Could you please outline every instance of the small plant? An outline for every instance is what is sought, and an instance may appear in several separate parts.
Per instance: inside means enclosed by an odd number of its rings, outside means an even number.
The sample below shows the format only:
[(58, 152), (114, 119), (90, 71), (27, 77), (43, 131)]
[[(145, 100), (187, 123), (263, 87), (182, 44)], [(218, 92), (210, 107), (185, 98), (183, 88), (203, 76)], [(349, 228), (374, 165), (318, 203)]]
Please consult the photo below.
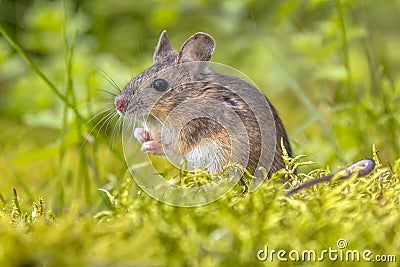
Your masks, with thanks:
[(18, 195), (16, 189), (13, 189), (13, 197), (11, 203), (7, 204), (3, 197), (0, 196), (1, 201), (0, 218), (8, 220), (12, 225), (26, 229), (27, 232), (30, 232), (37, 222), (43, 222), (46, 224), (51, 225), (55, 223), (56, 219), (54, 212), (47, 210), (45, 201), (41, 196), (37, 202), (33, 202), (31, 211), (24, 211), (21, 207)]

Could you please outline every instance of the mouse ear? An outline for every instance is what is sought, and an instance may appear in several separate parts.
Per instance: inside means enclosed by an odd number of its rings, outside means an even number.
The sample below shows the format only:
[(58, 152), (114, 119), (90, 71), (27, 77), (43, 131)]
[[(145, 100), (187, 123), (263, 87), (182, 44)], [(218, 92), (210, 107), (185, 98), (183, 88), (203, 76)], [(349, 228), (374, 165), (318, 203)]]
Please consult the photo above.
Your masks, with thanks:
[(178, 63), (188, 62), (195, 61), (210, 61), (213, 52), (215, 48), (215, 42), (213, 38), (209, 35), (205, 33), (198, 32), (186, 40), (182, 47), (178, 57)]
[(154, 63), (159, 63), (164, 62), (167, 58), (175, 53), (174, 49), (173, 49), (167, 34), (165, 29), (161, 34), (159, 38), (159, 40), (153, 55)]

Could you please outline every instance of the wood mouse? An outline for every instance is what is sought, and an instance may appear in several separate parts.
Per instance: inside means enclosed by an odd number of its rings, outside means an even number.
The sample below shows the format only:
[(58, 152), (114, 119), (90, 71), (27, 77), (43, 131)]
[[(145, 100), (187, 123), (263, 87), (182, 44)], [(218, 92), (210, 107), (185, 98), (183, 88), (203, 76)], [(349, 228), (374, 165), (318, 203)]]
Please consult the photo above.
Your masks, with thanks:
[[(242, 165), (259, 180), (255, 185), (259, 185), (264, 178), (260, 166), (267, 170), (268, 177), (285, 166), (282, 156), (281, 141), (289, 156), (293, 155), (285, 128), (276, 110), (269, 100), (251, 83), (239, 77), (215, 71), (222, 66), (213, 64), (210, 60), (215, 48), (215, 41), (209, 34), (197, 32), (186, 40), (178, 53), (174, 50), (165, 30), (160, 35), (153, 57), (154, 64), (132, 79), (115, 98), (116, 111), (125, 119), (136, 122), (141, 121), (143, 125), (134, 129), (134, 136), (142, 145), (143, 153), (165, 156), (178, 167), (185, 160), (188, 171), (201, 167), (206, 167), (212, 172), (219, 172), (228, 162), (234, 162)], [(321, 182), (332, 179), (325, 177), (317, 179)]]

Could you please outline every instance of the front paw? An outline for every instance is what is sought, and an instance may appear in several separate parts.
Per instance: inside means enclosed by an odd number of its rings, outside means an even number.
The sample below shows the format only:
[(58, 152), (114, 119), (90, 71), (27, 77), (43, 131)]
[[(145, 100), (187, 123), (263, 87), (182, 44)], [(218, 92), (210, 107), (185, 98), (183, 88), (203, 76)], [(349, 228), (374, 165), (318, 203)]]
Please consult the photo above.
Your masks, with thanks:
[(134, 133), (134, 137), (142, 144), (146, 142), (151, 140), (150, 133), (143, 128), (135, 128)]
[(163, 145), (154, 141), (147, 141), (143, 143), (142, 146), (141, 150), (145, 153), (147, 154), (160, 155), (164, 155), (164, 151), (162, 146)]

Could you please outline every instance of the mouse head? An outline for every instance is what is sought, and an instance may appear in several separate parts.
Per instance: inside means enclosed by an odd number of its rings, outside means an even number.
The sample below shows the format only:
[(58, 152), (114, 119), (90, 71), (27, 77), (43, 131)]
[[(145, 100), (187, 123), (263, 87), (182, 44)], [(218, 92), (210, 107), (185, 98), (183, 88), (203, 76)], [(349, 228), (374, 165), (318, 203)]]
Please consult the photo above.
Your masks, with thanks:
[[(150, 113), (153, 106), (166, 92), (180, 85), (191, 81), (206, 68), (210, 60), (215, 47), (215, 43), (212, 37), (205, 33), (199, 32), (187, 39), (178, 53), (172, 47), (169, 39), (165, 30), (161, 34), (153, 56), (154, 60), (154, 65), (150, 67), (134, 78), (125, 86), (123, 90), (115, 99), (115, 104), (118, 114), (125, 117), (131, 117), (135, 119), (142, 119)], [(168, 101), (174, 101), (170, 97)]]

